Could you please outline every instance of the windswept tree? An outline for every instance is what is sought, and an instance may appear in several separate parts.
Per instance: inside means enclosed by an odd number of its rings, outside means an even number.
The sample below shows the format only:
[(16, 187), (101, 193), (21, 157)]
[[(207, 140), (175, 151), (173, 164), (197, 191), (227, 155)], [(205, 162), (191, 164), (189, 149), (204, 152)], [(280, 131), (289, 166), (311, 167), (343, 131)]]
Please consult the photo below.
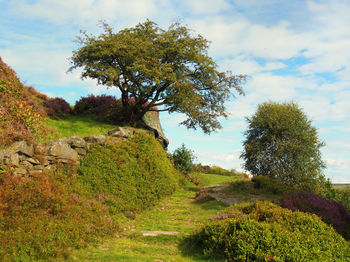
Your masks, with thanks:
[(217, 70), (217, 65), (207, 53), (209, 42), (200, 35), (193, 36), (188, 28), (178, 23), (174, 23), (166, 30), (161, 29), (156, 23), (148, 20), (131, 28), (127, 28), (116, 33), (112, 29), (108, 24), (103, 24), (104, 33), (98, 36), (89, 35), (85, 31), (77, 40), (82, 46), (72, 54), (71, 61), (72, 65), (68, 71), (78, 68), (82, 68), (82, 79), (87, 78), (96, 79), (99, 84), (109, 87), (115, 87), (120, 90), (124, 116), (133, 127), (139, 122), (147, 111), (160, 111), (179, 112), (186, 115), (187, 119), (181, 123), (189, 128), (201, 128), (205, 133), (209, 133), (221, 127), (218, 118), (228, 116), (224, 103), (232, 97), (234, 93), (243, 94), (241, 85), (245, 79), (245, 75), (234, 75), (230, 72), (221, 72)]
[(322, 162), (320, 148), (325, 144), (318, 139), (316, 128), (312, 126), (310, 121), (305, 114), (296, 103), (281, 103), (267, 102), (259, 105), (256, 113), (252, 117), (247, 118), (248, 124), (248, 129), (245, 133), (244, 149), (241, 158), (245, 161), (244, 165), (245, 169), (251, 172), (253, 176), (261, 175), (265, 175), (272, 178), (276, 178), (288, 185), (295, 187), (301, 190), (309, 190), (313, 191), (317, 190), (318, 185), (322, 185), (326, 182), (322, 172), (325, 166), (323, 160)]

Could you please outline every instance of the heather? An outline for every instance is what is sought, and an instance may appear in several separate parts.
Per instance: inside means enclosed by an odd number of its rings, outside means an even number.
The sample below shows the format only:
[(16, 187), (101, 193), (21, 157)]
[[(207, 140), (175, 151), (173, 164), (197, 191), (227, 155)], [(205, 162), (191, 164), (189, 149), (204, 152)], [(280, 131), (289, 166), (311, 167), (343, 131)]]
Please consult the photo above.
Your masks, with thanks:
[(44, 102), (44, 106), (46, 107), (47, 112), (49, 116), (55, 118), (62, 117), (73, 112), (72, 109), (68, 103), (62, 98), (55, 97), (57, 98), (48, 99), (50, 100)]
[[(74, 113), (78, 115), (90, 115), (94, 116), (103, 121), (107, 123), (116, 124), (127, 124), (127, 119), (124, 114), (126, 113), (123, 109), (122, 105), (121, 100), (113, 96), (109, 95), (95, 95), (91, 94), (85, 97), (81, 97), (75, 104), (74, 109)], [(132, 97), (128, 99), (131, 104), (136, 102)], [(150, 102), (145, 102), (142, 106), (147, 106)], [(150, 109), (157, 109), (155, 106)]]
[(289, 209), (295, 211), (297, 210), (300, 211), (318, 215), (324, 222), (333, 226), (339, 234), (341, 234), (345, 239), (350, 240), (350, 212), (340, 203), (335, 201), (331, 201), (309, 192), (296, 192), (284, 195), (281, 199), (281, 206)]
[(254, 201), (237, 204), (230, 208), (225, 212), (215, 217), (202, 228), (189, 237), (184, 244), (187, 248), (192, 248), (197, 249), (209, 259), (226, 259), (226, 261), (346, 261), (350, 259), (350, 250), (349, 245), (341, 236), (337, 234), (333, 228), (325, 223), (318, 216), (295, 211), (295, 212), (278, 206), (269, 202)]
[(36, 97), (37, 92), (33, 92), (31, 88), (25, 87), (20, 81), (14, 71), (3, 62), (0, 57), (0, 94), (1, 92), (0, 101), (0, 147), (9, 145), (16, 140), (31, 140), (41, 137), (45, 130), (42, 125), (42, 120), (45, 114), (45, 113), (38, 99), (42, 99), (46, 96)]
[(71, 248), (83, 248), (89, 243), (95, 242), (101, 237), (112, 234), (120, 229), (117, 218), (110, 215), (105, 204), (97, 198), (88, 198), (77, 182), (76, 176), (68, 172), (59, 171), (34, 174), (30, 177), (15, 176), (7, 172), (1, 174), (0, 185), (0, 256), (2, 261), (29, 261), (65, 259), (69, 257)]

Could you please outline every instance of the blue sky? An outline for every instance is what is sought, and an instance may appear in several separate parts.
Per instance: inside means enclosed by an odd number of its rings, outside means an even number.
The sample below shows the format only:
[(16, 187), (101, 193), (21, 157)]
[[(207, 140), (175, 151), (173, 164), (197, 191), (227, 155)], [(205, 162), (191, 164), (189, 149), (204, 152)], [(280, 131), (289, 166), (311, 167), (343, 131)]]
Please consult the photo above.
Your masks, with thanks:
[(326, 145), (322, 150), (323, 158), (327, 164), (325, 175), (335, 182), (350, 182), (350, 15), (350, 2), (346, 0), (297, 0), (291, 1), (269, 0), (133, 0), (72, 0), (68, 1), (56, 0), (0, 0), (0, 55), (18, 74), (22, 81), (53, 97), (62, 97), (72, 104), (81, 97), (91, 93), (98, 94), (106, 93), (117, 94), (116, 90), (107, 90), (91, 80), (80, 81), (79, 71), (67, 74), (69, 66), (68, 58), (78, 46), (74, 41), (80, 29), (96, 34), (102, 32), (97, 25), (99, 20), (104, 20), (118, 31), (149, 19), (166, 29), (173, 21), (179, 21), (211, 41), (209, 52), (222, 70), (229, 70), (237, 74), (247, 74), (250, 78), (244, 86), (246, 96), (240, 96), (226, 104), (230, 115), (228, 119), (222, 119), (223, 129), (209, 136), (204, 134), (199, 130), (193, 131), (177, 125), (185, 118), (181, 115), (161, 113), (161, 119), (164, 130), (170, 141), (170, 152), (183, 143), (195, 152), (200, 163), (219, 165), (223, 167), (241, 169), (242, 161), (238, 158), (242, 149), (243, 134), (247, 126), (245, 118), (253, 114), (258, 104), (269, 100), (278, 102), (295, 101), (301, 106), (317, 128), (321, 140), (325, 141)]

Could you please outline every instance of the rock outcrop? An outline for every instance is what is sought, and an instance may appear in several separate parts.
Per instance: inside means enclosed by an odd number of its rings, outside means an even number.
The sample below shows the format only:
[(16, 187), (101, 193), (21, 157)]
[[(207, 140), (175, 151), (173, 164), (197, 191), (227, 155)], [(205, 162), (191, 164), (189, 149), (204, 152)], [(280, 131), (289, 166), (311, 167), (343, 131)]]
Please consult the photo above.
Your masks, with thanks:
[(160, 123), (159, 117), (159, 113), (155, 111), (148, 111), (143, 117), (142, 119), (147, 129), (148, 129), (154, 132), (154, 135), (156, 139), (160, 142), (165, 149), (166, 149), (169, 143), (169, 141), (164, 134)]

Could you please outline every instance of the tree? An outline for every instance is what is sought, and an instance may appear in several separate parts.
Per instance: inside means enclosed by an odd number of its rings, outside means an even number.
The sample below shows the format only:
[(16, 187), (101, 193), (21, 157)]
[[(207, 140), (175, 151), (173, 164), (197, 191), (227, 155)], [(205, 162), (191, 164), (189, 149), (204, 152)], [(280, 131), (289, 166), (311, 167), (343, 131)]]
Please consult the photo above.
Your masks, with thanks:
[(287, 103), (281, 103), (267, 102), (259, 105), (256, 113), (251, 118), (247, 118), (248, 124), (248, 129), (245, 133), (244, 150), (240, 157), (245, 160), (244, 167), (246, 170), (250, 171), (253, 176), (261, 175), (265, 175), (272, 178), (276, 178), (288, 185), (295, 186), (301, 189), (315, 191), (317, 185), (325, 183), (325, 181), (322, 171), (325, 167), (324, 163), (321, 159), (320, 148), (325, 144), (319, 140), (316, 129), (312, 127), (311, 122), (295, 102)]
[(224, 102), (233, 96), (233, 91), (243, 94), (241, 85), (245, 79), (245, 75), (234, 75), (230, 72), (221, 72), (217, 71), (217, 65), (207, 53), (209, 42), (200, 35), (193, 36), (188, 28), (177, 23), (173, 23), (166, 31), (162, 29), (152, 21), (148, 21), (139, 24), (132, 28), (127, 28), (115, 34), (107, 23), (101, 24), (105, 32), (96, 37), (85, 32), (77, 40), (83, 46), (74, 52), (71, 58), (72, 65), (68, 71), (78, 68), (82, 68), (81, 79), (88, 78), (96, 79), (99, 84), (109, 87), (116, 87), (120, 90), (123, 109), (123, 113), (133, 127), (139, 122), (147, 111), (164, 111), (184, 113), (188, 118), (181, 123), (189, 128), (201, 128), (205, 133), (209, 133), (221, 127), (217, 119), (222, 116), (227, 118), (227, 114)]
[(178, 148), (173, 152), (172, 157), (174, 164), (175, 168), (186, 174), (192, 172), (194, 164), (193, 162), (196, 158), (194, 155), (193, 151), (187, 148), (186, 148), (184, 144), (182, 144), (182, 146)]

